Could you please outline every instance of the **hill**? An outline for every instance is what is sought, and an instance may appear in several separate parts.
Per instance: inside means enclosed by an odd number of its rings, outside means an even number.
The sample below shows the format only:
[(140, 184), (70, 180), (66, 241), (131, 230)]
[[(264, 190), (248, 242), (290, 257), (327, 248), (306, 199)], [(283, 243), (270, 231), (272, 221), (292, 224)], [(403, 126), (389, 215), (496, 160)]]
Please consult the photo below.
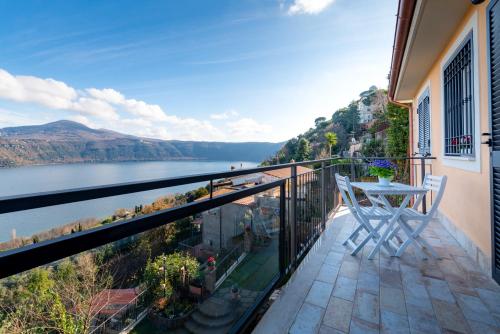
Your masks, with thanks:
[(63, 120), (40, 125), (0, 128), (0, 166), (14, 166), (38, 164), (90, 162), (132, 161), (177, 160), (183, 159), (261, 161), (272, 155), (281, 148), (282, 143), (247, 142), (243, 143), (209, 142), (165, 140), (152, 139), (132, 136), (104, 129), (92, 129), (82, 124), (72, 121)]
[[(347, 156), (403, 156), (407, 155), (409, 123), (408, 110), (397, 106), (389, 102), (387, 98), (387, 91), (373, 86), (359, 94), (359, 98), (353, 101), (346, 107), (336, 110), (329, 119), (325, 117), (319, 117), (314, 120), (314, 127), (286, 142), (280, 150), (271, 158), (265, 161), (264, 164), (288, 163), (292, 160), (299, 161), (326, 158), (332, 153)], [(328, 135), (335, 137), (335, 143), (331, 147), (326, 139)]]

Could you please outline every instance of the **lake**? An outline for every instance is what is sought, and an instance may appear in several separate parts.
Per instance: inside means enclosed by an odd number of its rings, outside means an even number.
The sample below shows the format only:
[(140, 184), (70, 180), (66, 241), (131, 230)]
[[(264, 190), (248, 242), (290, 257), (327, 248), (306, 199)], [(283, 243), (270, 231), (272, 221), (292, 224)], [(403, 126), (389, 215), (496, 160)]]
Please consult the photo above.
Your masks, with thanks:
[[(29, 166), (14, 168), (0, 168), (0, 197), (22, 194), (110, 184), (213, 172), (229, 171), (231, 166), (249, 168), (257, 166), (257, 162), (229, 161), (159, 161), (155, 162), (132, 162), (85, 164), (72, 164), (37, 166)], [(13, 228), (18, 236), (27, 236), (81, 219), (88, 218), (103, 218), (112, 214), (119, 208), (132, 208), (136, 205), (152, 203), (156, 198), (168, 194), (183, 193), (207, 184), (207, 182), (198, 183), (132, 194), (87, 201), (7, 214), (0, 214), (0, 241), (9, 241)]]

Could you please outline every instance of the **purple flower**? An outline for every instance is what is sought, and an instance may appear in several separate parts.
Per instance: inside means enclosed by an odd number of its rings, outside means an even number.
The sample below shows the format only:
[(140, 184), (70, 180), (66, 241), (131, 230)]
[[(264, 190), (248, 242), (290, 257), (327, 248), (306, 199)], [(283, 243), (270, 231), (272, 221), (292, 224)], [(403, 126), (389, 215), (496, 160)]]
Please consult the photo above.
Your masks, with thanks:
[(371, 167), (383, 168), (388, 169), (396, 169), (396, 165), (393, 163), (387, 160), (374, 160), (373, 162), (368, 165)]

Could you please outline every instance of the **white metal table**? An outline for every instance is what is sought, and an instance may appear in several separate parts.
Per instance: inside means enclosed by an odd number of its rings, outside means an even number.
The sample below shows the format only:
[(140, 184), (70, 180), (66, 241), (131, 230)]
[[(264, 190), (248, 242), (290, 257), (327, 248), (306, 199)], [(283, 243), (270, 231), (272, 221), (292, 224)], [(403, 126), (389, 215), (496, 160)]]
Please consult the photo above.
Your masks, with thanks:
[[(383, 234), (377, 242), (375, 247), (369, 254), (368, 258), (372, 260), (383, 244), (388, 241), (387, 239), (391, 231), (395, 228), (395, 224), (397, 224), (400, 216), (408, 205), (412, 197), (412, 196), (425, 194), (428, 191), (422, 187), (417, 187), (399, 183), (391, 183), (390, 186), (383, 186), (378, 183), (372, 182), (351, 182), (352, 187), (358, 188), (363, 191), (374, 206), (383, 206), (388, 211), (392, 213), (392, 217), (388, 220), (388, 225)], [(391, 195), (399, 195), (404, 197), (399, 207), (393, 207), (390, 203), (386, 196), (390, 196)]]

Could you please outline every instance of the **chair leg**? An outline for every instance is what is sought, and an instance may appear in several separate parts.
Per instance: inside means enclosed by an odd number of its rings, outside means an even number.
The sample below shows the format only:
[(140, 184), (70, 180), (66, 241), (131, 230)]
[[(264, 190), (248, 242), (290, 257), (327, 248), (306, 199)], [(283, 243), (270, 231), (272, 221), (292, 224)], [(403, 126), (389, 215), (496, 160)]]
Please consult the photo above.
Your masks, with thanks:
[(382, 235), (382, 236), (375, 237), (374, 240), (375, 241), (377, 240), (376, 244), (374, 248), (370, 253), (368, 257), (369, 260), (372, 260), (375, 256), (376, 253), (380, 251), (381, 245), (385, 247), (391, 256), (394, 252), (387, 241), (387, 235), (389, 234), (391, 226), (390, 222), (386, 220), (383, 220), (379, 222), (379, 223), (375, 228), (374, 232), (378, 232), (378, 231), (384, 224), (388, 224), (387, 231), (386, 229)]
[(363, 240), (363, 241), (358, 244), (351, 253), (351, 255), (355, 256), (366, 244), (369, 241), (374, 237), (375, 231), (371, 231)]
[(420, 235), (430, 222), (430, 219), (426, 219), (421, 221), (420, 225), (414, 230), (413, 235), (416, 241), (431, 254), (434, 258), (438, 259), (440, 257), (439, 256), (436, 252), (426, 240)]
[(390, 240), (391, 240), (396, 236), (397, 236), (398, 231), (399, 233), (400, 227), (398, 226), (397, 225), (389, 235), (387, 239)]
[(403, 254), (406, 249), (410, 244), (414, 243), (416, 247), (415, 248), (419, 255), (425, 259), (428, 257), (421, 250), (422, 246), (417, 242), (415, 234), (415, 230), (412, 229), (410, 225), (408, 225), (406, 221), (401, 221), (400, 224), (401, 229), (404, 231), (407, 236), (407, 238), (403, 243), (398, 249), (395, 255), (395, 256), (399, 257)]
[(351, 255), (355, 255), (365, 246), (367, 242), (373, 239), (373, 240), (377, 240), (380, 236), (378, 232), (381, 227), (385, 222), (386, 221), (380, 221), (378, 225), (374, 227), (371, 225), (369, 221), (365, 221), (363, 225), (360, 225), (369, 232), (367, 236), (355, 247), (351, 253)]
[(343, 243), (344, 246), (348, 244), (349, 241), (353, 241), (354, 242), (357, 238), (359, 235), (359, 231), (360, 233), (362, 229), (365, 228), (361, 223), (348, 237)]

